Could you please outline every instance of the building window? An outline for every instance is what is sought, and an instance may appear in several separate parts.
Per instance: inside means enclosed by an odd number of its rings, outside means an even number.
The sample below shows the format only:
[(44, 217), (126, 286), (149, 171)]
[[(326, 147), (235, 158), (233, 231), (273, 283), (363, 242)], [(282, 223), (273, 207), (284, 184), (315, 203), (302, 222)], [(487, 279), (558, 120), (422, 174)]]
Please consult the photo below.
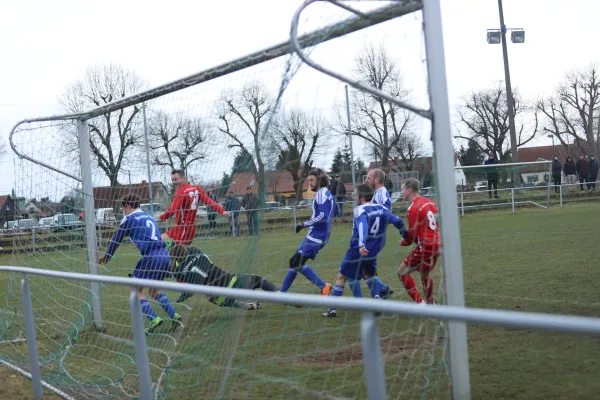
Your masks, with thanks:
[(10, 211), (11, 207), (10, 209), (10, 205), (7, 204), (6, 206), (6, 210), (9, 211)]
[(530, 183), (537, 183), (538, 181), (538, 176), (536, 175), (531, 175), (527, 176), (527, 182)]

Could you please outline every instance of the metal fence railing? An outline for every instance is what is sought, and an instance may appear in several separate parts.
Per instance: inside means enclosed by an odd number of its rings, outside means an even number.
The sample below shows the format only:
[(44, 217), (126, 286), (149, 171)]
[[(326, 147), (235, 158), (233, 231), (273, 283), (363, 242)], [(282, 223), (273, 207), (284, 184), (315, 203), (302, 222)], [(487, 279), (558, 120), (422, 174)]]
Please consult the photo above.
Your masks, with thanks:
[[(411, 302), (391, 301), (384, 302), (371, 299), (335, 297), (286, 293), (255, 291), (243, 289), (234, 289), (159, 281), (145, 280), (144, 287), (192, 293), (211, 296), (222, 296), (247, 299), (255, 301), (312, 307), (335, 308), (343, 308), (361, 312), (361, 337), (366, 385), (369, 399), (378, 400), (387, 398), (380, 339), (376, 322), (376, 313), (387, 313), (412, 317), (424, 317), (439, 319), (445, 321), (455, 321), (560, 332), (600, 336), (600, 318), (556, 315), (537, 313), (482, 309), (435, 305), (424, 307)], [(12, 266), (0, 266), (0, 272), (21, 274), (21, 297), (28, 349), (30, 373), (35, 398), (40, 399), (43, 394), (44, 383), (42, 382), (33, 308), (28, 279), (29, 274), (49, 278), (93, 282), (98, 284), (126, 286), (130, 291), (129, 302), (136, 362), (139, 379), (139, 398), (143, 400), (154, 398), (143, 318), (138, 291), (139, 279), (73, 273)]]

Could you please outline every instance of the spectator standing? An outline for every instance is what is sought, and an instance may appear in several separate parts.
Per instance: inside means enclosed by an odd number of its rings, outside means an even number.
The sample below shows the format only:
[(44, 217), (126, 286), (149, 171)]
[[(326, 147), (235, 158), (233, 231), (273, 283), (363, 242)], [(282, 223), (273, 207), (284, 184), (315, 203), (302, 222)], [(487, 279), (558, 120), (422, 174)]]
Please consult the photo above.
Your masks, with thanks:
[(345, 219), (344, 210), (344, 204), (346, 200), (346, 189), (344, 184), (339, 175), (336, 175), (336, 180), (335, 190), (334, 194), (336, 203), (337, 203), (338, 213), (342, 218), (343, 221)]
[(329, 191), (333, 197), (334, 199), (332, 211), (332, 217), (334, 218), (334, 222), (336, 221), (335, 218), (338, 216), (339, 212), (337, 201), (335, 201), (337, 186), (339, 182), (339, 174), (336, 174), (334, 180), (330, 183), (329, 187)]
[[(489, 167), (485, 169), (487, 174), (488, 188), (489, 198), (492, 199), (492, 186), (494, 189), (494, 198), (499, 198), (497, 193), (497, 189), (499, 173), (499, 167)], [(498, 161), (495, 156), (494, 152), (490, 151), (488, 160), (484, 161), (484, 165), (497, 165)]]
[(230, 221), (230, 231), (233, 236), (239, 236), (240, 230), (239, 214), (240, 206), (240, 202), (231, 190), (226, 198), (225, 205), (224, 209), (231, 214)]
[(562, 172), (563, 166), (559, 159), (557, 155), (555, 155), (552, 164), (552, 175), (553, 183), (555, 188), (555, 192), (558, 193), (560, 189), (561, 183)]
[(588, 173), (589, 173), (587, 188), (588, 186), (588, 191), (591, 192), (595, 191), (596, 181), (598, 177), (599, 165), (597, 160), (596, 160), (594, 155), (590, 155), (589, 165), (589, 169)]
[(563, 171), (565, 175), (567, 184), (570, 192), (575, 191), (574, 187), (576, 183), (576, 167), (572, 157), (568, 156), (564, 164)]
[(576, 163), (576, 171), (578, 175), (580, 184), (580, 189), (582, 194), (584, 191), (584, 183), (587, 181), (589, 173), (589, 165), (587, 161), (585, 160), (585, 156), (584, 154), (580, 154), (578, 161)]
[(246, 211), (247, 220), (248, 224), (248, 235), (254, 235), (252, 234), (259, 235), (258, 224), (258, 214), (257, 210), (258, 206), (258, 197), (252, 193), (252, 189), (249, 185), (246, 189), (246, 194), (242, 200), (241, 205)]
[[(209, 222), (209, 230), (213, 231), (214, 230), (216, 229), (216, 210), (209, 206), (207, 206), (207, 211), (208, 213), (207, 218)], [(208, 193), (208, 197), (214, 201), (216, 204), (217, 202), (217, 198), (213, 190), (209, 190)]]

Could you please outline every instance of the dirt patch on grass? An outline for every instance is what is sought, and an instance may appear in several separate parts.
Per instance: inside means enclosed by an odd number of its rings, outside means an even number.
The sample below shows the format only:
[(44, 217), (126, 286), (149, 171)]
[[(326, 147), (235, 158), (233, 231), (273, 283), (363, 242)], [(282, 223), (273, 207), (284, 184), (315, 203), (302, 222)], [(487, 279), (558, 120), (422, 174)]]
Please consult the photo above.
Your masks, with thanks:
[[(400, 336), (387, 337), (381, 340), (381, 348), (383, 357), (386, 362), (403, 360), (417, 357), (421, 358), (420, 352), (428, 352), (437, 350), (441, 351), (443, 344), (443, 338), (438, 338), (434, 344), (433, 338), (424, 338), (417, 335), (404, 335)], [(309, 364), (317, 366), (329, 366), (333, 365), (340, 367), (362, 364), (363, 358), (362, 343), (357, 343), (330, 350), (324, 350), (318, 353), (297, 358), (296, 361), (299, 364)]]

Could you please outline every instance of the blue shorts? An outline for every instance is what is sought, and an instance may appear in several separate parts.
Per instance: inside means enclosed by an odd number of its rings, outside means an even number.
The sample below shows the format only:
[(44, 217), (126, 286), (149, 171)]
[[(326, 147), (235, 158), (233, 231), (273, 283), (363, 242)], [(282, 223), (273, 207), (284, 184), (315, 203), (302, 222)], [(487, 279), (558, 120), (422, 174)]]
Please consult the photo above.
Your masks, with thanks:
[(347, 252), (340, 266), (340, 273), (347, 278), (356, 279), (362, 279), (366, 273), (369, 276), (376, 276), (377, 265), (377, 261), (376, 257), (362, 257), (359, 252), (359, 248), (350, 248)]
[(155, 250), (144, 256), (137, 262), (136, 267), (132, 275), (132, 278), (156, 280), (161, 281), (170, 276), (170, 253), (164, 248)]
[(297, 253), (301, 255), (305, 259), (310, 259), (314, 260), (321, 249), (325, 246), (326, 242), (318, 243), (313, 241), (306, 238), (304, 238), (297, 250)]

